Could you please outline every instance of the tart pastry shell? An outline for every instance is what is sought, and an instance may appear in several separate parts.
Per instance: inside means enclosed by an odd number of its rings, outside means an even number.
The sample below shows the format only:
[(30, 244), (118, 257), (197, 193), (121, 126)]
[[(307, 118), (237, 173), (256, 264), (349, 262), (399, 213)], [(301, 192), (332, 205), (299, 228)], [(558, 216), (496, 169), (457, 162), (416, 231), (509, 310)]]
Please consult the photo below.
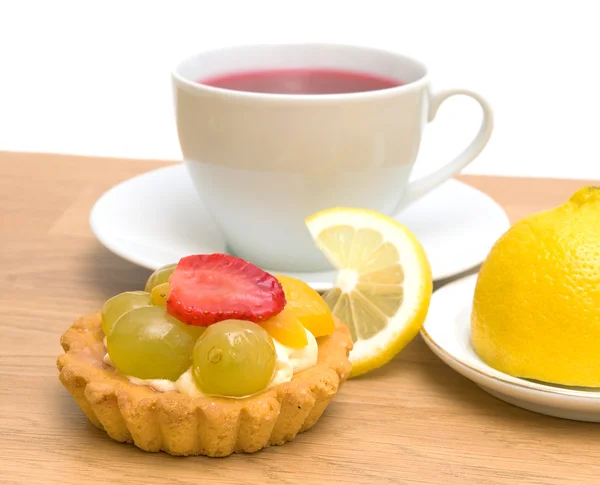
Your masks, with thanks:
[(350, 374), (351, 364), (347, 357), (353, 345), (347, 327), (337, 321), (333, 335), (318, 338), (318, 360), (315, 366), (295, 375), (290, 382), (281, 384), (253, 396), (241, 399), (214, 397), (193, 398), (177, 391), (159, 392), (149, 387), (134, 384), (103, 363), (105, 351), (100, 313), (79, 318), (60, 338), (65, 353), (57, 359), (60, 380), (92, 423), (117, 441), (131, 443), (143, 450), (153, 452), (162, 451), (175, 455), (203, 455), (220, 457), (243, 452), (251, 453), (272, 445), (280, 445), (291, 440), (298, 434), (311, 428), (319, 419), (340, 387)]

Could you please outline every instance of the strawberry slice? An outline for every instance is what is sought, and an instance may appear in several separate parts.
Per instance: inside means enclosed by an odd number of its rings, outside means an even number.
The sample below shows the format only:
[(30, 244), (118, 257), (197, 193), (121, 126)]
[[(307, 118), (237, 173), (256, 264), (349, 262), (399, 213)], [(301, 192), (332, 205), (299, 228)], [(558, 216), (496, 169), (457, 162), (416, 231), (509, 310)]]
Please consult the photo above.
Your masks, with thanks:
[(259, 322), (277, 314), (282, 311), (286, 303), (285, 294), (281, 285), (275, 277), (243, 259), (224, 254), (211, 254), (209, 255), (193, 255), (182, 258), (179, 262), (170, 278), (170, 295), (166, 302), (167, 312), (184, 323), (196, 326), (207, 326), (229, 318)]

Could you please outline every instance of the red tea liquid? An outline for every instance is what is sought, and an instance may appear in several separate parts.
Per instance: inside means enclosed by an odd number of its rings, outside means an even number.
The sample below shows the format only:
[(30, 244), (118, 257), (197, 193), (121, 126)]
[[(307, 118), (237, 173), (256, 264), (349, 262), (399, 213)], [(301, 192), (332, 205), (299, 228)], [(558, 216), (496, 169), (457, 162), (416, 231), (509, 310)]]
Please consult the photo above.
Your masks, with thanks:
[(380, 90), (400, 86), (404, 84), (398, 80), (365, 73), (333, 69), (308, 68), (300, 69), (283, 69), (248, 71), (221, 75), (198, 81), (200, 84), (232, 90), (259, 93), (308, 95), (357, 93)]

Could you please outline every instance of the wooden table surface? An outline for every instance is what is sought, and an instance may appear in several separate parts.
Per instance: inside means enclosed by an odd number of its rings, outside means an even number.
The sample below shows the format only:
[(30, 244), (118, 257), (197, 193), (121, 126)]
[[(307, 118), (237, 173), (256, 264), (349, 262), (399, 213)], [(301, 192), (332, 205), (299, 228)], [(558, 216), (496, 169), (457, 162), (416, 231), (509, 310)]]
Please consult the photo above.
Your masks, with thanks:
[[(418, 337), (392, 362), (376, 372), (347, 382), (315, 428), (285, 445), (250, 455), (235, 455), (221, 460), (198, 457), (181, 458), (143, 452), (130, 445), (116, 443), (90, 424), (58, 380), (55, 361), (60, 352), (59, 337), (78, 315), (98, 311), (104, 300), (120, 291), (142, 288), (149, 271), (129, 263), (107, 251), (92, 237), (87, 217), (94, 201), (109, 187), (132, 176), (165, 165), (160, 162), (115, 160), (32, 154), (0, 153), (0, 330), (0, 483), (34, 483), (142, 483), (297, 484), (320, 483), (370, 484), (565, 484), (600, 483), (600, 429), (597, 425), (563, 420), (531, 413), (495, 399), (443, 364)], [(513, 221), (527, 214), (560, 204), (585, 181), (543, 180), (465, 176), (461, 179), (486, 192), (503, 205)]]

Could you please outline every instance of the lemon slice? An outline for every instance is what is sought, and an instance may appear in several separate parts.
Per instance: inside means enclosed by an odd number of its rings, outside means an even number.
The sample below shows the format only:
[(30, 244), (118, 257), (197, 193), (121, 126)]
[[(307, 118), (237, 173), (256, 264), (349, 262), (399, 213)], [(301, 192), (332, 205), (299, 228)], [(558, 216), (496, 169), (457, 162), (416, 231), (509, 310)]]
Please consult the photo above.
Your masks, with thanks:
[(374, 211), (349, 208), (335, 208), (319, 212), (306, 219), (307, 226), (316, 244), (338, 271), (336, 285), (323, 296), (334, 314), (349, 327), (354, 344), (350, 357), (353, 366), (351, 376), (357, 376), (384, 365), (403, 349), (418, 333), (426, 316), (432, 291), (432, 278), (430, 266), (422, 246), (413, 234), (396, 220)]

